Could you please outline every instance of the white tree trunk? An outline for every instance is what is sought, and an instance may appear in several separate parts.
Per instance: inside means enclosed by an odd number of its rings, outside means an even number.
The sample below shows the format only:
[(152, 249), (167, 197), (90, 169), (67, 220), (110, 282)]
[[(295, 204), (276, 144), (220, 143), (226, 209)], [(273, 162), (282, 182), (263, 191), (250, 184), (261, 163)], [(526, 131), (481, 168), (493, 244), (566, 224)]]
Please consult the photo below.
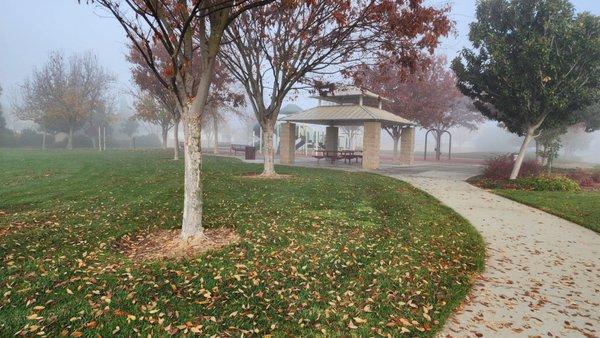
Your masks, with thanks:
[(529, 127), (527, 134), (526, 134), (520, 149), (516, 160), (513, 166), (512, 173), (511, 171), (510, 179), (513, 180), (517, 178), (525, 156), (528, 147), (530, 142), (533, 138), (534, 133), (536, 129), (530, 128)]
[(102, 150), (105, 151), (106, 149), (106, 128), (104, 125), (103, 129), (102, 146)]
[(393, 144), (394, 142), (393, 151), (393, 161), (394, 163), (398, 163), (399, 161), (399, 144), (400, 136), (398, 135), (394, 135), (393, 138)]
[(510, 176), (510, 179), (513, 180), (517, 178), (520, 171), (521, 166), (524, 159), (527, 148), (531, 140), (535, 138), (535, 133), (537, 130), (543, 123), (547, 115), (548, 114), (543, 114), (540, 118), (534, 125), (528, 127), (526, 135), (516, 160), (514, 164), (513, 169)]
[(176, 119), (173, 128), (174, 140), (175, 144), (174, 151), (174, 160), (179, 160), (179, 146), (178, 129), (180, 120)]
[(263, 176), (274, 176), (276, 173), (274, 167), (274, 146), (273, 148), (274, 123), (268, 122), (266, 126), (263, 129), (262, 136), (262, 140), (264, 163)]
[(42, 150), (45, 150), (46, 148), (46, 140), (47, 134), (45, 129), (43, 130), (42, 145)]
[(168, 141), (168, 129), (164, 127), (162, 127), (162, 147), (163, 149), (167, 149), (168, 147), (167, 143)]
[(216, 117), (217, 116), (213, 117), (213, 130), (214, 144), (214, 148), (213, 152), (214, 154), (218, 154), (219, 152), (219, 146), (218, 127), (218, 121)]
[(102, 138), (101, 131), (101, 127), (99, 124), (98, 129), (98, 150), (101, 151), (102, 151)]
[[(210, 38), (202, 48), (206, 48), (206, 53), (201, 60), (201, 68), (195, 95), (193, 99), (188, 96), (186, 106), (179, 106), (184, 127), (184, 153), (185, 157), (184, 164), (184, 200), (181, 238), (186, 239), (190, 237), (205, 237), (202, 225), (202, 165), (201, 140), (202, 118), (205, 111), (210, 87), (214, 72), (214, 66), (221, 41), (222, 33), (225, 27), (226, 17), (222, 17), (223, 24), (221, 32), (212, 30)], [(189, 89), (194, 88), (191, 73), (186, 79), (185, 87)], [(178, 96), (183, 99), (187, 94), (180, 92)]]
[(73, 148), (73, 128), (71, 127), (70, 126), (69, 131), (68, 140), (66, 148), (70, 150), (74, 149)]
[(181, 236), (185, 239), (194, 236), (203, 235), (202, 220), (202, 193), (201, 170), (202, 161), (201, 146), (201, 126), (197, 123), (190, 123), (184, 120), (184, 151), (185, 155), (184, 166), (184, 201), (182, 231)]

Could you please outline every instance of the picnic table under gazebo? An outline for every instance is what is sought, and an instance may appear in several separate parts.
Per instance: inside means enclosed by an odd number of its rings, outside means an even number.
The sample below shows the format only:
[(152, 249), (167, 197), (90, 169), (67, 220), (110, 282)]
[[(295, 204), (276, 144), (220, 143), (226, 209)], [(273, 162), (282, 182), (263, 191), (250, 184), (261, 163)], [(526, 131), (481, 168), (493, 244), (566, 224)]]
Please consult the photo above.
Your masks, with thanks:
[(358, 163), (359, 159), (362, 163), (363, 154), (362, 156), (362, 150), (315, 150), (313, 157), (317, 159), (318, 163), (322, 158), (332, 163), (334, 163), (340, 160), (344, 160), (344, 163), (351, 163), (353, 159)]
[[(319, 106), (298, 113), (286, 116), (283, 120), (287, 122), (282, 125), (280, 145), (280, 163), (285, 164), (293, 164), (295, 159), (295, 138), (296, 123), (314, 124), (327, 126), (325, 136), (325, 149), (317, 152), (314, 157), (318, 160), (325, 159), (334, 162), (342, 159), (349, 162), (362, 160), (362, 167), (366, 169), (378, 169), (380, 161), (381, 127), (400, 126), (402, 130), (401, 135), (400, 164), (412, 164), (414, 160), (415, 123), (382, 109), (382, 104), (386, 99), (374, 93), (364, 89), (352, 86), (348, 86), (335, 91), (331, 94), (312, 97), (319, 100)], [(339, 126), (364, 126), (362, 151), (350, 150), (340, 150), (338, 144)], [(324, 105), (323, 101), (329, 103)]]

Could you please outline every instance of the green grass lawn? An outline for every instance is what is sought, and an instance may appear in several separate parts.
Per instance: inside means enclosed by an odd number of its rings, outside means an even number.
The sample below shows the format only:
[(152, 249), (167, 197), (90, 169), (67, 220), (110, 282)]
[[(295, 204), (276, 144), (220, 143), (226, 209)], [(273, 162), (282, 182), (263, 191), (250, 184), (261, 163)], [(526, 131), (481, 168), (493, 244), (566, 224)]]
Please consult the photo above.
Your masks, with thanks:
[(531, 191), (509, 190), (494, 190), (500, 195), (506, 197), (527, 205), (537, 208), (566, 219), (600, 233), (600, 192), (596, 191), (567, 192), (557, 191)]
[(371, 336), (382, 334), (417, 336), (432, 336), (468, 292), (474, 274), (483, 268), (484, 246), (479, 234), (465, 220), (424, 193), (400, 181), (377, 175), (324, 170), (278, 167), (279, 172), (294, 175), (290, 179), (271, 181), (243, 178), (244, 173), (261, 171), (261, 167), (232, 159), (208, 157), (204, 161), (205, 204), (204, 224), (206, 228), (233, 227), (242, 238), (239, 243), (189, 259), (148, 262), (131, 260), (119, 252), (117, 243), (123, 236), (156, 228), (179, 228), (182, 202), (182, 162), (172, 162), (170, 153), (158, 151), (112, 151), (101, 153), (89, 151), (0, 151), (0, 337), (35, 334), (84, 336), (192, 334), (214, 335), (333, 336)]

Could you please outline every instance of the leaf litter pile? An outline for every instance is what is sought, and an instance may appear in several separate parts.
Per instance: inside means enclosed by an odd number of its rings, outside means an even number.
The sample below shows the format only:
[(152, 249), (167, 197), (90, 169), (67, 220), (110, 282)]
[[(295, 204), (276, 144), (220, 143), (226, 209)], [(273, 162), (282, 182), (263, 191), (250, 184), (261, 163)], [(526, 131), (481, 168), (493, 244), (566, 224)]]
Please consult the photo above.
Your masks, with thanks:
[(224, 158), (206, 157), (204, 165), (204, 226), (211, 231), (230, 231), (234, 242), (203, 253), (184, 251), (180, 260), (159, 256), (147, 259), (127, 250), (126, 242), (144, 243), (144, 234), (173, 234), (180, 225), (182, 198), (182, 162), (166, 161), (171, 154), (159, 151), (133, 152), (52, 151), (48, 152), (2, 150), (0, 185), (0, 257), (0, 336), (155, 336), (191, 334), (210, 336), (433, 336), (469, 291), (474, 276), (483, 268), (484, 246), (480, 237), (467, 222), (429, 196), (397, 180), (381, 176), (323, 170), (281, 167), (277, 170), (290, 177), (284, 180), (251, 180), (241, 177), (250, 171), (259, 173), (262, 167)]

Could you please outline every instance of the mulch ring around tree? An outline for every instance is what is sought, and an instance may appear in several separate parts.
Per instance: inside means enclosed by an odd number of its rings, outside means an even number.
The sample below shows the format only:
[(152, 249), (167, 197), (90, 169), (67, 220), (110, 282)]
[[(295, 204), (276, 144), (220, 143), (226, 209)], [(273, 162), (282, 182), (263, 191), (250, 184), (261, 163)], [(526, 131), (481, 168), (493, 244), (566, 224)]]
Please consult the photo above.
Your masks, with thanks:
[(244, 173), (239, 176), (240, 178), (245, 179), (267, 180), (289, 179), (290, 178), (294, 177), (294, 175), (288, 174), (278, 174), (278, 173), (271, 175), (263, 175), (262, 173), (248, 172), (249, 173)]
[(119, 251), (134, 261), (145, 260), (178, 259), (193, 257), (205, 252), (219, 249), (228, 245), (238, 243), (240, 238), (234, 230), (226, 228), (219, 228), (215, 229), (204, 229), (204, 236), (197, 236), (184, 239), (180, 237), (181, 229), (155, 229), (136, 234), (132, 236), (124, 236), (117, 246)]

